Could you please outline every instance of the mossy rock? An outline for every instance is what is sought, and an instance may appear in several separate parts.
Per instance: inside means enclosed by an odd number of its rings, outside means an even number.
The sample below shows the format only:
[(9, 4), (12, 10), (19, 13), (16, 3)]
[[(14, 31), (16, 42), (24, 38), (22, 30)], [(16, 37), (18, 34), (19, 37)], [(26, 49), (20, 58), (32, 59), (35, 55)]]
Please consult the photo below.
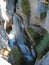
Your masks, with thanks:
[(13, 60), (14, 60), (16, 65), (20, 65), (21, 54), (17, 46), (14, 46), (11, 51), (12, 57), (13, 55)]
[(37, 38), (39, 35), (39, 33), (35, 32), (33, 29), (29, 28), (27, 28), (28, 31), (32, 38)]
[(40, 59), (49, 49), (49, 33), (45, 34), (45, 35), (41, 41), (39, 45), (38, 43), (38, 46), (36, 46), (37, 55)]

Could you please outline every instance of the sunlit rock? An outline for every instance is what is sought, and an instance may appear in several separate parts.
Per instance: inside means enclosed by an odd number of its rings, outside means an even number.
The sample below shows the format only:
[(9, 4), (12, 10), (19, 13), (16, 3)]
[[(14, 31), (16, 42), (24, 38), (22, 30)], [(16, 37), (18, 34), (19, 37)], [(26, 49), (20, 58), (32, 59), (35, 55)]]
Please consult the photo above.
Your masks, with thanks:
[(29, 0), (31, 9), (31, 17), (34, 18), (36, 16), (38, 8), (38, 0)]

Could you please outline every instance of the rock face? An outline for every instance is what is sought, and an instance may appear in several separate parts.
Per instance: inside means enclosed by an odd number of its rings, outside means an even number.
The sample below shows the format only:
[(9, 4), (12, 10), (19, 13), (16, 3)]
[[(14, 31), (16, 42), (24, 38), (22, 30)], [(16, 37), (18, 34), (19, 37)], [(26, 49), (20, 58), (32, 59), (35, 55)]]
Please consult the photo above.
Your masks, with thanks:
[(31, 9), (31, 15), (33, 19), (35, 16), (36, 16), (38, 7), (38, 0), (29, 0)]
[(43, 57), (43, 58), (39, 60), (37, 58), (35, 65), (49, 65), (49, 52), (46, 52), (48, 53), (44, 56)]
[(0, 23), (0, 49), (2, 47), (6, 47), (7, 49), (8, 45), (8, 38), (6, 34), (6, 31), (4, 29), (3, 23), (4, 22), (0, 21), (1, 25)]
[(31, 9), (31, 15), (30, 20), (30, 24), (33, 24), (40, 25), (41, 21), (40, 18), (40, 14), (39, 10), (40, 6), (40, 0), (29, 0)]

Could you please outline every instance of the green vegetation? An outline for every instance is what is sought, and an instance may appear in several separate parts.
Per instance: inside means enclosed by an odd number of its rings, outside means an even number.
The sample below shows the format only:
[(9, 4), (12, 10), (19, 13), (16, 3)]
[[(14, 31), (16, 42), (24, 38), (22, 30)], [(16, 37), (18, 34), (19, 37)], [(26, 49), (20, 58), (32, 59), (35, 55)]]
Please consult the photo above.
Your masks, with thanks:
[(39, 58), (43, 56), (49, 49), (49, 33), (45, 34), (45, 35), (41, 42), (36, 48), (37, 53)]
[(33, 29), (29, 28), (27, 28), (28, 31), (32, 38), (37, 38), (39, 35), (39, 33), (35, 32)]
[(38, 45), (40, 43), (41, 39), (40, 34), (32, 29), (33, 28), (27, 28), (28, 32), (30, 35), (35, 41), (36, 45)]
[(28, 0), (20, 0), (21, 2), (21, 6), (24, 14), (26, 15), (30, 15), (30, 4)]
[(16, 65), (20, 65), (20, 61), (21, 55), (19, 49), (18, 50), (17, 46), (14, 46), (12, 49), (11, 53), (13, 57), (13, 61), (14, 60)]

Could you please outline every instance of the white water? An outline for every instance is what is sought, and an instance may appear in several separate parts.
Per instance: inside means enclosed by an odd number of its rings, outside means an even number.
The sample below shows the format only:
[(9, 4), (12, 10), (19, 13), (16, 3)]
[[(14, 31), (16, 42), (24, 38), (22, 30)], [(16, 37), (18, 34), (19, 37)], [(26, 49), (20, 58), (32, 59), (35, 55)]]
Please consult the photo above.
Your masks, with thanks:
[(6, 1), (2, 0), (0, 0), (0, 11), (1, 15), (0, 15), (3, 20), (9, 21), (8, 17), (6, 13)]

